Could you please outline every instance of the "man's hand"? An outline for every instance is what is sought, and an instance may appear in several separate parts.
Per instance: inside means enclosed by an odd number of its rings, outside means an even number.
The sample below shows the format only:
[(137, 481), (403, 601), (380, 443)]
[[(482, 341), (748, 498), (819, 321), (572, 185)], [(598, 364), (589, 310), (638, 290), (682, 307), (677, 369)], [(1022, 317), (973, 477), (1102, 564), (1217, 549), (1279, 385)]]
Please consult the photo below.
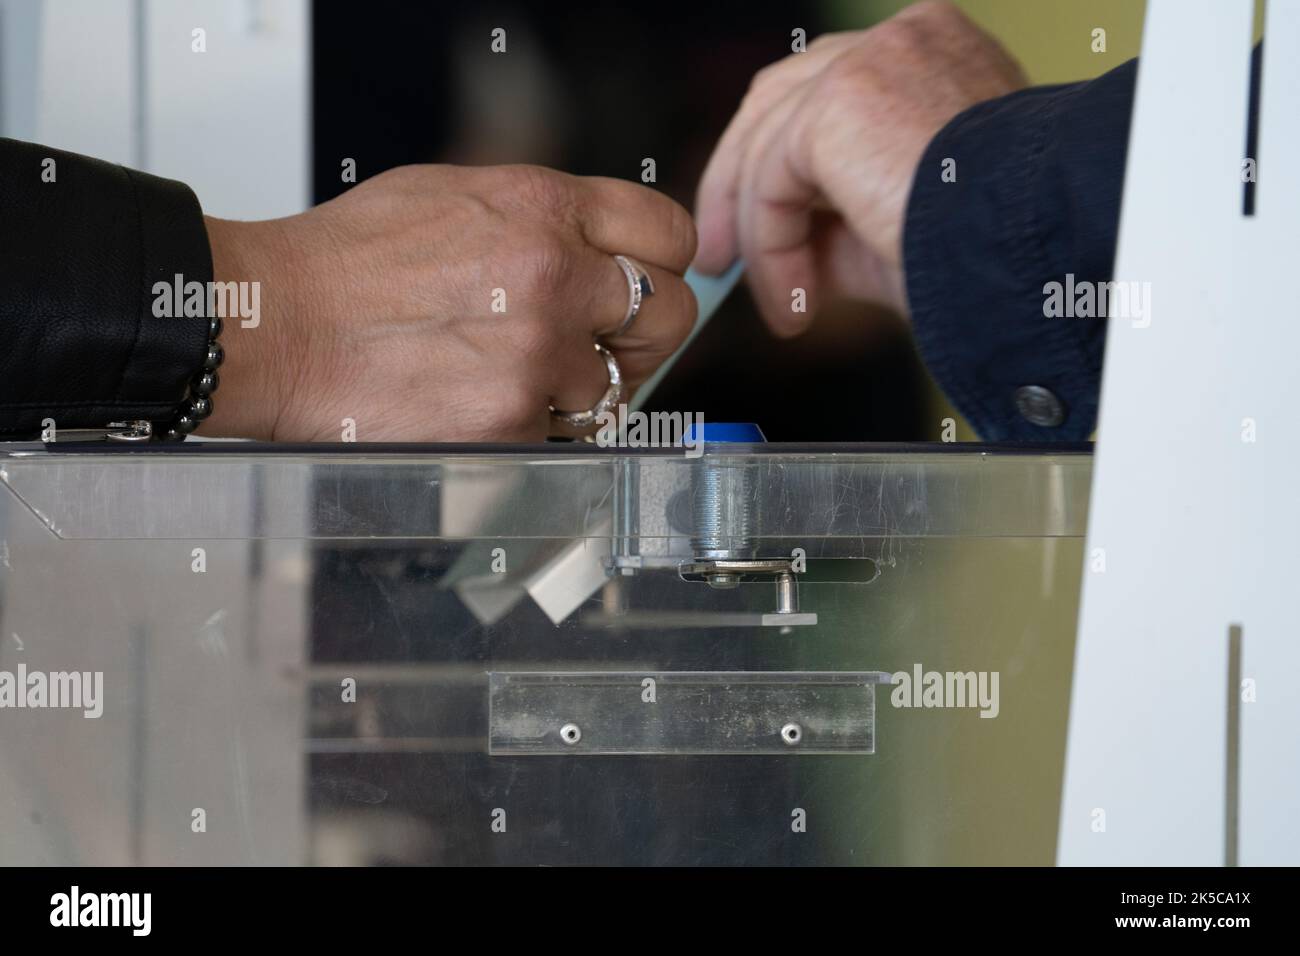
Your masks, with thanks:
[[(819, 301), (842, 297), (880, 302), (906, 314), (901, 243), (905, 207), (915, 169), (929, 141), (950, 119), (971, 105), (1014, 91), (1026, 83), (1020, 68), (995, 41), (947, 2), (923, 2), (870, 30), (821, 36), (803, 53), (792, 55), (760, 71), (712, 157), (700, 185), (696, 212), (701, 242), (696, 265), (705, 272), (719, 273), (738, 257), (744, 259), (759, 310), (776, 334), (793, 335), (805, 330)], [(794, 312), (792, 305), (794, 289), (805, 289), (807, 312)]]
[(642, 263), (656, 287), (627, 333), (607, 341), (631, 386), (645, 380), (677, 347), (695, 323), (695, 300), (681, 278), (695, 251), (695, 230), (687, 211), (647, 187), (617, 180), (575, 177), (536, 167), (411, 166), (382, 173), (327, 204), (287, 219), (247, 223), (208, 219), (216, 281), (260, 281), (263, 316), (255, 329), (227, 317), (221, 341), (227, 355), (213, 411), (201, 433), (296, 441), (340, 440), (344, 419), (353, 419), (359, 440), (442, 441), (541, 441), (552, 429), (547, 405), (567, 410), (590, 409), (608, 387), (608, 370), (592, 346), (598, 336), (619, 326), (628, 304), (628, 282), (612, 255), (625, 254)]

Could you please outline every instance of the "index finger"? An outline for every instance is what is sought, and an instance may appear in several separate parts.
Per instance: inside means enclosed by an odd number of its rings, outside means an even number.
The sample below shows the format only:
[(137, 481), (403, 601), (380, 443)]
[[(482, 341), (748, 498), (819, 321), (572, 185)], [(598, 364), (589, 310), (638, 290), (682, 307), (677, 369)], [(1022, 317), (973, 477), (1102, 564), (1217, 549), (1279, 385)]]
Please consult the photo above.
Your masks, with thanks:
[(586, 177), (580, 180), (579, 203), (580, 224), (585, 240), (592, 246), (611, 255), (622, 254), (680, 275), (685, 272), (694, 256), (696, 248), (696, 228), (688, 211), (666, 195), (643, 185), (606, 177)]
[(760, 70), (714, 150), (703, 174), (697, 191), (696, 208), (700, 244), (697, 268), (708, 274), (721, 273), (738, 255), (737, 218), (740, 177), (753, 132), (769, 113), (797, 87), (812, 79), (861, 35), (855, 32), (824, 35), (813, 42), (805, 53), (792, 54)]
[[(776, 334), (786, 336), (802, 332), (812, 320), (816, 307), (818, 269), (812, 239), (813, 211), (818, 195), (807, 153), (809, 138), (805, 133), (807, 96), (798, 90), (768, 116), (765, 125), (756, 132), (741, 175), (738, 215), (741, 239), (740, 244), (750, 275), (750, 283), (759, 311)], [(793, 294), (802, 291), (802, 301), (797, 311), (794, 306)]]

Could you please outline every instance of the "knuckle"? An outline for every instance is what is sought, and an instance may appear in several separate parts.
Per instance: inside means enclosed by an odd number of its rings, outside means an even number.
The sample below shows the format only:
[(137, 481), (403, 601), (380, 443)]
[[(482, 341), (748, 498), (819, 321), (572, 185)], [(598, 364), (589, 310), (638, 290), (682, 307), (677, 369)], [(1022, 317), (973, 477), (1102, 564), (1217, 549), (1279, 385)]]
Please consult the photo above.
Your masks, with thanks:
[(572, 186), (563, 174), (539, 166), (518, 166), (510, 168), (512, 191), (517, 201), (548, 216), (572, 213), (576, 202)]
[(865, 99), (864, 93), (874, 92), (870, 87), (870, 71), (865, 73), (855, 64), (845, 61), (831, 64), (824, 72), (818, 82), (817, 99), (823, 104), (857, 103)]
[(769, 64), (757, 70), (751, 79), (741, 105), (741, 107), (760, 108), (777, 100), (788, 83), (786, 70), (782, 69), (792, 57), (802, 56), (806, 54), (791, 54), (787, 57)]
[(368, 182), (399, 192), (417, 191), (424, 188), (428, 183), (430, 176), (430, 167), (422, 165), (404, 165), (388, 169), (369, 178)]
[(757, 70), (751, 79), (748, 90), (751, 95), (758, 93), (772, 84), (777, 74), (777, 67), (781, 60), (775, 63), (769, 64)]
[(873, 30), (873, 38), (878, 47), (888, 52), (903, 52), (913, 50), (921, 46), (929, 31), (928, 22), (933, 15), (922, 10), (913, 12), (913, 8), (909, 8), (910, 15), (901, 15), (884, 22)]
[(522, 290), (529, 299), (535, 301), (546, 301), (560, 298), (571, 287), (577, 258), (573, 253), (571, 244), (552, 228), (542, 227), (526, 230), (521, 237), (523, 247), (516, 256), (520, 263)]

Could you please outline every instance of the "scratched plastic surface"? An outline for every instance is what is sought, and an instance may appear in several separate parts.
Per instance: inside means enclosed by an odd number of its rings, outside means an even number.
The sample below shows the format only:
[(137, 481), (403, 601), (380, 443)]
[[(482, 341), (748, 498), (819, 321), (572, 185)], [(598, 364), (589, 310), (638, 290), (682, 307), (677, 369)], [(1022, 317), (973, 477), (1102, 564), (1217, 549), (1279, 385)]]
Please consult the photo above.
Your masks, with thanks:
[(819, 672), (535, 672), (493, 672), (489, 674), (489, 753), (496, 755), (872, 754), (874, 750), (875, 690), (889, 675), (879, 673)]
[[(314, 455), (235, 451), (152, 454), (0, 453), (0, 670), (103, 672), (103, 716), (53, 709), (0, 710), (0, 863), (211, 864), (728, 864), (1049, 863), (1053, 857), (1090, 463), (1087, 454), (984, 454), (970, 448), (782, 450), (747, 456), (763, 554), (806, 553), (798, 601), (819, 623), (795, 628), (735, 626), (773, 608), (773, 586), (760, 580), (725, 591), (682, 580), (673, 568), (690, 553), (690, 516), (682, 501), (694, 463), (679, 455), (374, 453), (363, 447)], [(493, 754), (490, 744), (489, 673), (726, 674), (920, 672), (998, 674), (995, 697), (940, 709), (888, 685), (875, 688), (872, 752), (808, 753), (765, 737), (764, 752), (720, 753), (706, 724), (729, 702), (722, 696), (675, 725), (696, 748), (686, 753), (646, 724), (621, 729), (589, 710), (583, 740), (632, 741), (655, 752)], [(853, 718), (853, 707), (832, 701), (828, 716)], [(772, 728), (755, 720), (727, 712), (731, 725)], [(629, 573), (609, 573), (615, 555)]]

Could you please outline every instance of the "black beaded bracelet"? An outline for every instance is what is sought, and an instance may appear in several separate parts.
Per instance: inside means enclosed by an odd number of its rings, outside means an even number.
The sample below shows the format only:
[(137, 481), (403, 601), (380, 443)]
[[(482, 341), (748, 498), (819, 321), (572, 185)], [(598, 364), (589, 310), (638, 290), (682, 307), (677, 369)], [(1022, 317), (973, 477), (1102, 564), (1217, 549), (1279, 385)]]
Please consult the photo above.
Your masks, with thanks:
[(221, 317), (214, 317), (209, 320), (208, 344), (203, 367), (190, 379), (187, 394), (172, 419), (154, 432), (157, 440), (174, 442), (183, 440), (198, 427), (201, 422), (211, 415), (214, 406), (212, 396), (220, 384), (218, 369), (224, 359), (224, 351), (218, 341), (223, 325)]

